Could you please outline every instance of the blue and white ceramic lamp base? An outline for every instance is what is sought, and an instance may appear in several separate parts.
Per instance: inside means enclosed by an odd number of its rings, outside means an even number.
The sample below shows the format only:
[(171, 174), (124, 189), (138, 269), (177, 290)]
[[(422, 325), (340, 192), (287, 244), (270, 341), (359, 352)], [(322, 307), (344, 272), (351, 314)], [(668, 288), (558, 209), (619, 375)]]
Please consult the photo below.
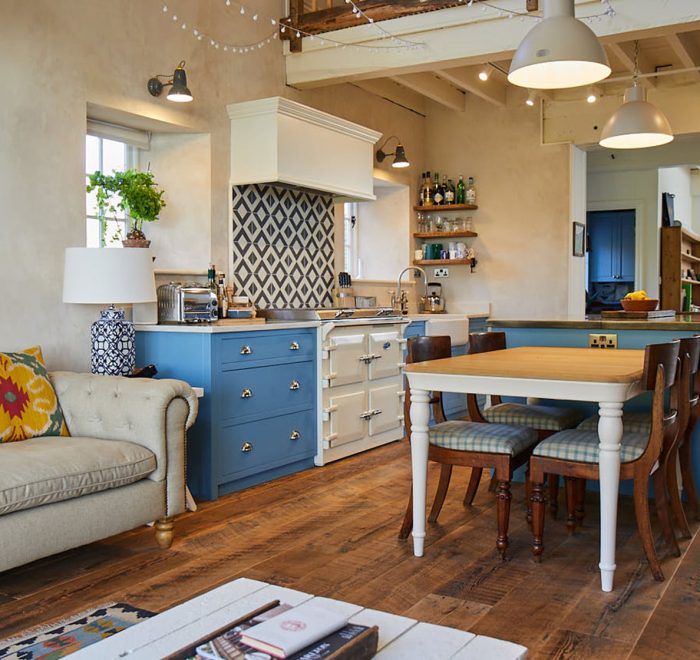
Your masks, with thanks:
[(91, 357), (91, 367), (94, 374), (127, 376), (131, 374), (135, 367), (135, 332), (133, 323), (125, 319), (124, 311), (113, 306), (101, 311), (100, 319), (94, 322), (91, 327), (92, 352)]

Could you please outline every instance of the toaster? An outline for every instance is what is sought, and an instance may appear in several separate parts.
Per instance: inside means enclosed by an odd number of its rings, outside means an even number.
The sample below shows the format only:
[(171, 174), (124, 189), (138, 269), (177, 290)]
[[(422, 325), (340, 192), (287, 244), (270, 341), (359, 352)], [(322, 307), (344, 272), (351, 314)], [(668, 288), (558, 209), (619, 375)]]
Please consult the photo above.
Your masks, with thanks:
[(158, 308), (158, 323), (206, 323), (216, 321), (218, 317), (217, 297), (214, 291), (207, 287), (194, 283), (189, 284), (172, 282), (171, 283), (159, 286), (157, 290)]

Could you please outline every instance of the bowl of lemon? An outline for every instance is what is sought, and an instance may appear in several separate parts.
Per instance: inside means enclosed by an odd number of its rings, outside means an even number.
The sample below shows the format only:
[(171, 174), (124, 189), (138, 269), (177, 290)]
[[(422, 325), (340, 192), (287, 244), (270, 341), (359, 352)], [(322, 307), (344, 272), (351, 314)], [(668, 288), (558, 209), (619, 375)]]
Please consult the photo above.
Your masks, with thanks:
[(638, 312), (643, 312), (654, 311), (658, 305), (658, 299), (651, 299), (644, 290), (640, 290), (629, 293), (619, 301), (625, 311)]

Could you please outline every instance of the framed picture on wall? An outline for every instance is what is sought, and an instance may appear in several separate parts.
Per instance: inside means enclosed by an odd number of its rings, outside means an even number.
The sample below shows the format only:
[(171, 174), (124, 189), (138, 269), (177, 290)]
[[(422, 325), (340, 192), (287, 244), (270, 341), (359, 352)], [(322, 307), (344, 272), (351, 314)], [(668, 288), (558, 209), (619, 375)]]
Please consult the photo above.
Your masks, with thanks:
[(573, 222), (573, 256), (583, 257), (585, 252), (585, 225), (578, 222)]

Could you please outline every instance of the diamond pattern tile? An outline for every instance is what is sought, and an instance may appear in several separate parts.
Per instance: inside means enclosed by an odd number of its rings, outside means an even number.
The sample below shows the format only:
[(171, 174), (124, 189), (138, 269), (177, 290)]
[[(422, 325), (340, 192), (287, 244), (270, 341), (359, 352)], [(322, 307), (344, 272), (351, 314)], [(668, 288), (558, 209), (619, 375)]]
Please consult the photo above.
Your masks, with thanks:
[(309, 307), (330, 306), (333, 302), (334, 256), (334, 221), (332, 196), (266, 184), (233, 186), (232, 242), (233, 268), (232, 278), (238, 294), (248, 296), (258, 307)]

